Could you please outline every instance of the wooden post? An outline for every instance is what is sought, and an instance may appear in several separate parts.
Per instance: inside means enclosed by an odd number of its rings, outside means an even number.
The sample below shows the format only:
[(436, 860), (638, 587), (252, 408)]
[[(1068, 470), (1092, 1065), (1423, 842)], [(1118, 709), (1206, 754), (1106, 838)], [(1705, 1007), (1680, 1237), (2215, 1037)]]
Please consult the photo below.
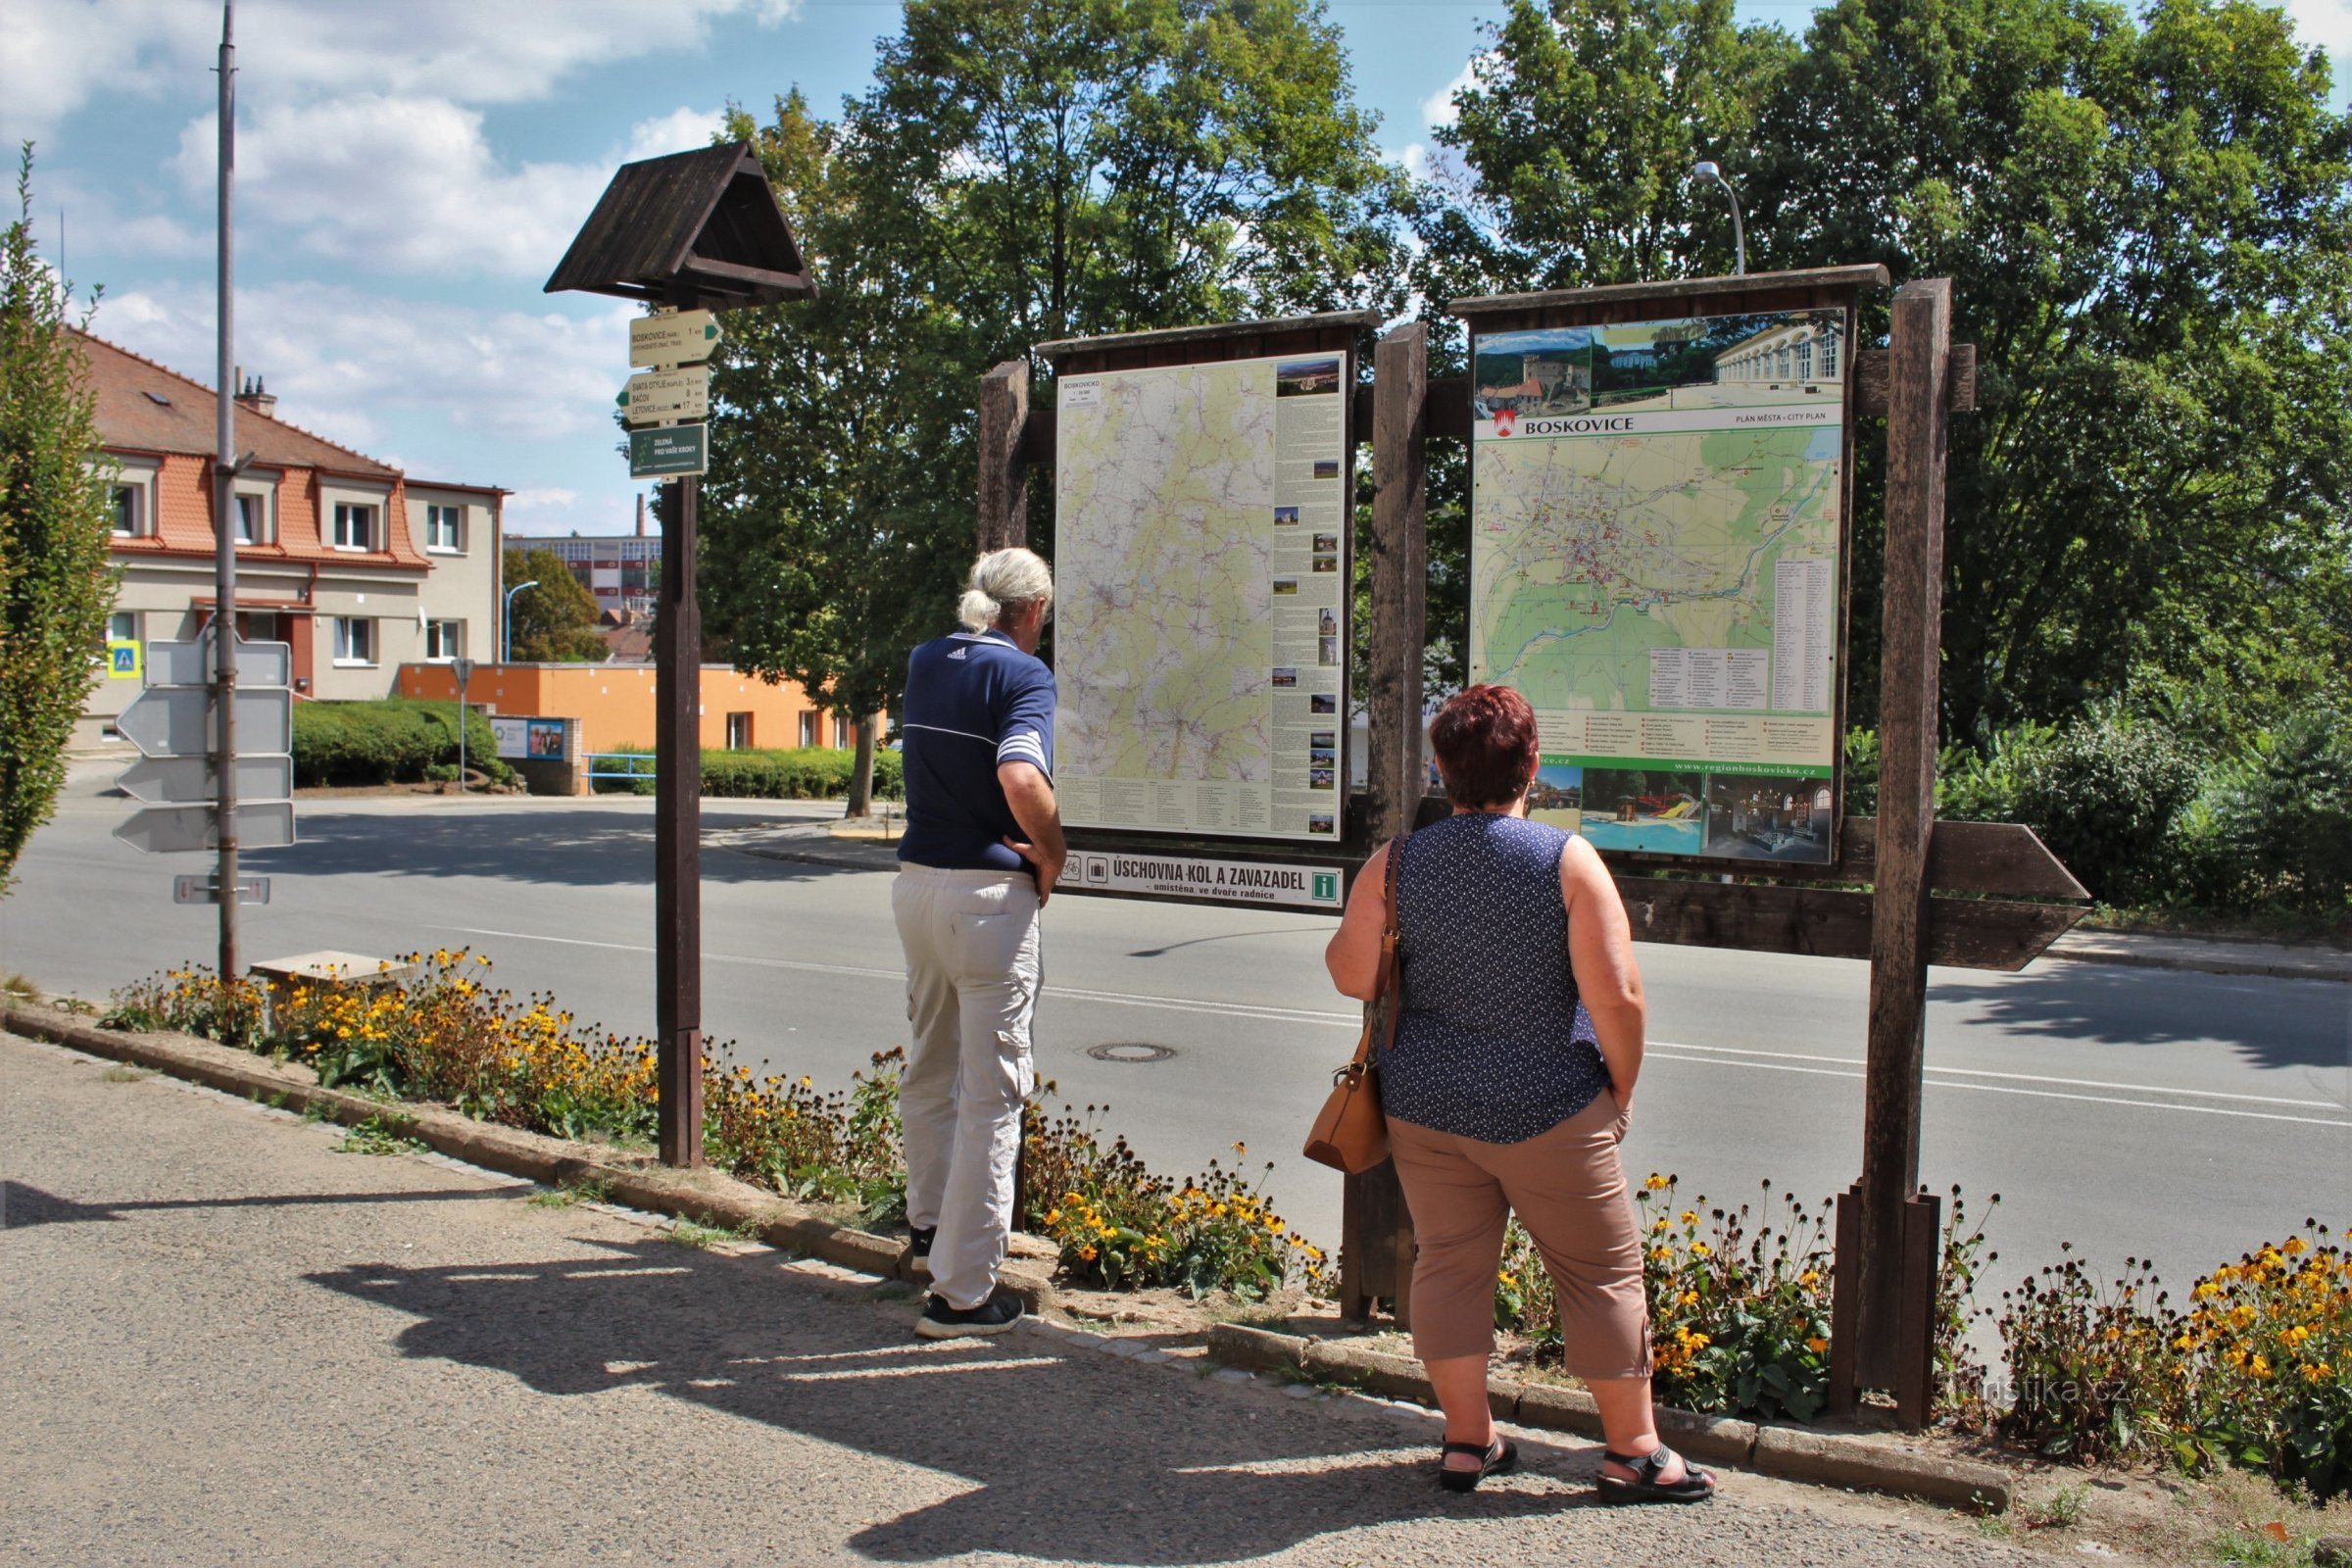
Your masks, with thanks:
[[(691, 475), (672, 482), (662, 534), (662, 577), (656, 631), (657, 696), (656, 752), (657, 1082), (660, 1158), (666, 1165), (692, 1167), (704, 1164), (700, 839), (700, 627), (695, 576), (699, 479)], [(678, 290), (672, 300), (682, 308), (694, 308), (692, 290)]]
[(1027, 479), (1023, 446), (1030, 388), (1030, 370), (1025, 359), (1000, 363), (982, 377), (979, 407), (978, 546), (980, 553), (1026, 544)]
[(1909, 1298), (1925, 1287), (1932, 1309), (1935, 1269), (1929, 1264), (1924, 1282), (1906, 1267), (1906, 1206), (1918, 1184), (1927, 968), (1926, 949), (1938, 719), (1942, 533), (1949, 420), (1950, 280), (1938, 278), (1906, 283), (1894, 297), (1889, 356), (1886, 571), (1882, 670), (1881, 779), (1872, 929), (1860, 1258), (1839, 1258), (1840, 1289), (1859, 1286), (1852, 1377), (1858, 1387), (1888, 1388), (1907, 1381), (1898, 1351)]
[[(1407, 323), (1383, 336), (1374, 352), (1372, 578), (1368, 706), (1367, 820), (1372, 837), (1383, 842), (1411, 828), (1426, 789), (1422, 744), (1422, 659), (1425, 640), (1427, 462), (1427, 331), (1422, 323)], [(1343, 1192), (1342, 1308), (1351, 1318), (1369, 1318), (1383, 1299), (1393, 1302), (1398, 1327), (1409, 1326), (1411, 1274), (1416, 1248), (1413, 1225), (1392, 1163), (1345, 1179)]]

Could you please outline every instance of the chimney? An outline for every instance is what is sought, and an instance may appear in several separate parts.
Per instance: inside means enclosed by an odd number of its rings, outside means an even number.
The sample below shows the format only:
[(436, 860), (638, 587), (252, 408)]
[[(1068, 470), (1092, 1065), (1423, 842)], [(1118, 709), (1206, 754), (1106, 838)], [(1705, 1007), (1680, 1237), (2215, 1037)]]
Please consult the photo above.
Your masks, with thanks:
[(247, 381), (239, 368), (234, 374), (238, 384), (234, 400), (241, 406), (264, 415), (271, 414), (277, 399), (266, 391), (266, 382), (259, 376)]
[(646, 503), (644, 493), (638, 492), (636, 499), (635, 536), (642, 539), (646, 536)]

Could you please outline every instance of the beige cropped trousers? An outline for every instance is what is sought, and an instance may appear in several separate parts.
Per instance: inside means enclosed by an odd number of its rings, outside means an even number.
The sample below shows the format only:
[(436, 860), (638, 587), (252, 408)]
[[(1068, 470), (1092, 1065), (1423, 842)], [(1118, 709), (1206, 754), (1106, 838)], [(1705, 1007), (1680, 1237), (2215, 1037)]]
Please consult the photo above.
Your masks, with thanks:
[(1492, 1353), (1494, 1345), (1494, 1298), (1507, 1216), (1516, 1211), (1553, 1278), (1560, 1309), (1566, 1371), (1586, 1380), (1647, 1376), (1649, 1351), (1642, 1249), (1618, 1152), (1626, 1121), (1606, 1088), (1590, 1106), (1547, 1132), (1516, 1144), (1491, 1144), (1393, 1119), (1389, 1123), (1393, 1154), (1419, 1244), (1410, 1309), (1415, 1352), (1423, 1361)]

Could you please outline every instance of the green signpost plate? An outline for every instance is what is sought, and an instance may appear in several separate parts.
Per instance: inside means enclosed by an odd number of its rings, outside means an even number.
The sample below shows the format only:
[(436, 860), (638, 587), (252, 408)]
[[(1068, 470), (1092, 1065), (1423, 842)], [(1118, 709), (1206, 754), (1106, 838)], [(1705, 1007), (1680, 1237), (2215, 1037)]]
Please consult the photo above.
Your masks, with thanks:
[(706, 471), (708, 464), (707, 424), (693, 423), (629, 431), (631, 477), (698, 475)]

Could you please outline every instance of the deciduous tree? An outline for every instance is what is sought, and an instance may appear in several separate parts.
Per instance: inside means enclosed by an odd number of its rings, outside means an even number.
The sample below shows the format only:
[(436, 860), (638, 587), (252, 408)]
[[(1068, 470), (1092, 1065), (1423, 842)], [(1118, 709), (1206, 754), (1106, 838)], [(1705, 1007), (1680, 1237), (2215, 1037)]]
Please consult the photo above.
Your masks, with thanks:
[(504, 555), (505, 581), (511, 585), (531, 582), (535, 585), (514, 594), (508, 623), (510, 656), (517, 662), (589, 662), (603, 659), (608, 651), (598, 631), (599, 612), (594, 597), (574, 576), (561, 555), (549, 548), (509, 548)]

